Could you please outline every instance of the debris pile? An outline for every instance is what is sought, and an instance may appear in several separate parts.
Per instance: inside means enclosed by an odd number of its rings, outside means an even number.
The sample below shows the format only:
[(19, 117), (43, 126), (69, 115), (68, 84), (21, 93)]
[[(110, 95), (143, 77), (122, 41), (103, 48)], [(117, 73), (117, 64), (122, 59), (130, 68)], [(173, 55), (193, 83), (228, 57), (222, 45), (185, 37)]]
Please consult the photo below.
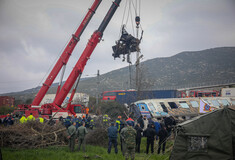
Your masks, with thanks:
[[(7, 127), (0, 126), (0, 146), (2, 147), (19, 148), (39, 148), (56, 145), (67, 145), (68, 143), (66, 129), (62, 124), (58, 123), (54, 124), (55, 125), (43, 124), (35, 121), (33, 122), (29, 122), (22, 124), (17, 124)], [(88, 129), (88, 133), (86, 137), (86, 143), (91, 145), (102, 146), (106, 146), (108, 141), (108, 137), (107, 130), (108, 126), (104, 126), (102, 123), (102, 119), (100, 118), (96, 120), (95, 128), (92, 130)]]
[(60, 124), (53, 125), (53, 126), (46, 124), (42, 124), (38, 122), (27, 122), (29, 123), (22, 124), (18, 124), (8, 127), (1, 127), (0, 130), (0, 146), (15, 148), (38, 148), (53, 145), (63, 145), (67, 143), (66, 136), (66, 128)]
[(108, 143), (108, 137), (107, 128), (103, 127), (101, 128), (96, 128), (93, 130), (88, 131), (88, 133), (86, 137), (86, 143), (92, 145), (101, 146), (106, 147)]

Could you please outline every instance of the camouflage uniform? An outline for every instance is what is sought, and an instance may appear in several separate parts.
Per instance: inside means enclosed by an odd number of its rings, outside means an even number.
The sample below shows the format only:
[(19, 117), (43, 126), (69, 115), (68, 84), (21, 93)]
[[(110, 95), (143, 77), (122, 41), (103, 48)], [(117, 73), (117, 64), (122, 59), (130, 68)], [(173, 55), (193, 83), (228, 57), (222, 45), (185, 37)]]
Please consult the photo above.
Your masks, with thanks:
[(68, 127), (67, 131), (67, 135), (70, 136), (69, 141), (69, 148), (72, 153), (74, 150), (76, 135), (76, 127), (73, 125), (72, 125)]
[(136, 133), (135, 129), (134, 129), (130, 126), (128, 126), (124, 128), (121, 131), (121, 136), (123, 139), (124, 140), (123, 149), (125, 152), (125, 159), (128, 160), (130, 154), (131, 157), (131, 160), (134, 160), (135, 158), (135, 147), (136, 143), (135, 145), (136, 141), (135, 143), (136, 137)]
[(85, 137), (88, 132), (86, 128), (87, 127), (84, 127), (83, 125), (81, 126), (77, 129), (77, 134), (76, 132), (78, 139), (78, 151), (80, 151), (80, 150), (81, 144), (83, 148), (83, 152), (85, 152), (85, 145), (86, 147)]

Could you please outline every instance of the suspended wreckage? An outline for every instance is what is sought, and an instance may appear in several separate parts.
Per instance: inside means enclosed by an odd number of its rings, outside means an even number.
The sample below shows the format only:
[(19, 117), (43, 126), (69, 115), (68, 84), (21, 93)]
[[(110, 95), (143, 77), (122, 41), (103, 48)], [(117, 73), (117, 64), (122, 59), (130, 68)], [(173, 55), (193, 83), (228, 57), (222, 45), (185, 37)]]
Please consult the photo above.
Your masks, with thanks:
[(122, 28), (122, 34), (119, 40), (117, 42), (116, 40), (116, 45), (112, 46), (113, 52), (115, 52), (111, 55), (115, 58), (120, 58), (120, 55), (123, 55), (123, 61), (125, 61), (125, 54), (127, 57), (127, 62), (131, 64), (130, 58), (130, 54), (133, 52), (140, 52), (139, 44), (140, 44), (143, 35), (143, 31), (142, 31), (140, 39), (136, 38), (127, 32), (125, 28), (125, 25), (123, 25)]

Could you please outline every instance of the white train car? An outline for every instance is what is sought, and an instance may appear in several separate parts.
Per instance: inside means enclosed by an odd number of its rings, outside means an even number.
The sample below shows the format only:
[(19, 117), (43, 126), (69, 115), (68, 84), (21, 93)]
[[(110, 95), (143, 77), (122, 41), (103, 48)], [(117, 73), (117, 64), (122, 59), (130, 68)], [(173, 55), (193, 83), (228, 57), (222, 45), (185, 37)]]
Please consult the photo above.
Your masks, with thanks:
[[(200, 97), (195, 97), (197, 98), (179, 98), (159, 99), (152, 99), (140, 100), (130, 105), (130, 110), (135, 118), (138, 118), (140, 115), (159, 119), (163, 117), (172, 116), (177, 119), (182, 120), (186, 120), (199, 115)], [(201, 99), (209, 105), (214, 108), (222, 108), (225, 106), (230, 106), (235, 105), (235, 97), (201, 97)]]

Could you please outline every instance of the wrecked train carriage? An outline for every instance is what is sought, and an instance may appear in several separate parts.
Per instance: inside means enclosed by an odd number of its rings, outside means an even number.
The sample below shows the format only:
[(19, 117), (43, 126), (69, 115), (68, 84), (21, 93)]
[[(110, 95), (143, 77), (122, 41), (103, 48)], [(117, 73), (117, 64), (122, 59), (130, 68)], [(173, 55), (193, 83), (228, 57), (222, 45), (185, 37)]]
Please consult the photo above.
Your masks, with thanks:
[[(176, 119), (180, 121), (187, 120), (199, 115), (200, 98), (196, 97), (198, 98), (180, 98), (158, 99), (152, 99), (140, 100), (131, 104), (129, 107), (129, 112), (132, 113), (133, 117), (139, 119), (140, 115), (159, 119), (163, 117), (172, 116)], [(202, 99), (208, 104), (212, 107), (217, 108), (222, 108), (225, 106), (235, 104), (235, 97), (203, 97)]]

